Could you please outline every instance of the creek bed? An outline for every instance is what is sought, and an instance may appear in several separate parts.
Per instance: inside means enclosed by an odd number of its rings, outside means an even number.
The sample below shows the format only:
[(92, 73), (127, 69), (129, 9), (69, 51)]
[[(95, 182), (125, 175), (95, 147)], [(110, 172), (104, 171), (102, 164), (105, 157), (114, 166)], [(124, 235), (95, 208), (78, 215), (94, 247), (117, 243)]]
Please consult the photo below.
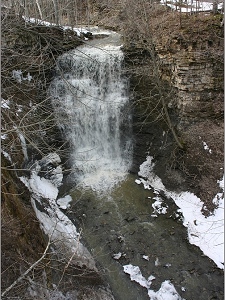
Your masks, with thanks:
[[(175, 220), (172, 216), (173, 214), (170, 208), (166, 214), (153, 217), (152, 198), (155, 194), (150, 190), (145, 190), (142, 186), (135, 183), (136, 176), (130, 175), (111, 192), (101, 196), (90, 190), (75, 190), (71, 194), (74, 200), (71, 204), (70, 217), (82, 231), (82, 236), (86, 245), (96, 260), (103, 276), (110, 285), (116, 300), (145, 300), (149, 299), (146, 289), (130, 279), (129, 275), (123, 273), (123, 265), (131, 264), (135, 266), (139, 266), (143, 276), (147, 279), (151, 274), (155, 277), (150, 288), (158, 292), (162, 282), (170, 280), (182, 298), (189, 300), (223, 299), (223, 271), (217, 268), (213, 261), (206, 257), (199, 248), (188, 242), (186, 229), (179, 220)], [(121, 252), (121, 257), (116, 259), (112, 256)], [(143, 255), (149, 258), (144, 260)]]

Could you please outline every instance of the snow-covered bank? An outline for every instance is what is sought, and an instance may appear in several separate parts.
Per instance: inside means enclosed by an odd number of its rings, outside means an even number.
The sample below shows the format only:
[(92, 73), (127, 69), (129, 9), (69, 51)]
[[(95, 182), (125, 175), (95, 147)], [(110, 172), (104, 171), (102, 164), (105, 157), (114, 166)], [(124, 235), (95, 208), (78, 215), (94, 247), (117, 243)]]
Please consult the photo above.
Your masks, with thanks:
[[(217, 206), (213, 214), (206, 218), (201, 211), (203, 203), (197, 196), (189, 192), (185, 192), (179, 193), (168, 191), (163, 184), (160, 178), (154, 174), (153, 169), (154, 165), (152, 162), (152, 157), (148, 156), (145, 162), (140, 167), (138, 175), (142, 177), (135, 182), (138, 184), (143, 184), (145, 189), (154, 189), (154, 192), (163, 191), (167, 197), (171, 197), (179, 208), (179, 212), (183, 213), (183, 224), (187, 229), (189, 242), (199, 247), (203, 252), (207, 256), (213, 260), (219, 268), (224, 269), (224, 194), (222, 191), (224, 188), (224, 178), (218, 183), (221, 188), (221, 192), (216, 195), (213, 201)], [(165, 213), (165, 209), (161, 210), (157, 209), (157, 214)], [(159, 200), (160, 196), (157, 196), (156, 199), (158, 208), (160, 202)], [(153, 202), (154, 209), (156, 206)]]
[(161, 0), (161, 3), (170, 7), (175, 10), (180, 11), (183, 13), (188, 12), (186, 13), (193, 12), (201, 12), (206, 11), (204, 12), (212, 11), (213, 9), (213, 5), (218, 5), (218, 9), (221, 10), (223, 9), (223, 1), (219, 0), (215, 2), (208, 0), (210, 1), (202, 1), (188, 0), (180, 5), (180, 3), (173, 1), (175, 2), (165, 0)]
[(84, 27), (75, 27), (63, 25), (59, 25), (59, 26), (57, 24), (46, 21), (41, 20), (36, 18), (28, 17), (23, 16), (23, 19), (27, 22), (34, 23), (39, 25), (43, 25), (49, 27), (49, 26), (53, 26), (62, 28), (64, 30), (72, 30), (77, 33), (77, 36), (81, 36), (81, 34), (87, 34), (89, 31)]
[[(36, 163), (30, 174), (30, 178), (24, 177), (20, 177), (21, 181), (25, 184), (31, 193), (31, 199), (34, 210), (44, 232), (54, 244), (57, 250), (69, 260), (73, 259), (73, 263), (74, 263), (82, 267), (84, 265), (90, 269), (97, 271), (94, 260), (88, 250), (84, 247), (80, 241), (81, 236), (72, 222), (60, 209), (61, 205), (64, 209), (71, 200), (70, 196), (68, 195), (63, 198), (57, 199), (58, 195), (58, 188), (61, 184), (63, 176), (59, 156), (55, 153), (51, 153)], [(43, 172), (43, 168), (48, 170), (47, 172)]]
[(74, 31), (77, 35), (79, 37), (83, 36), (85, 37), (84, 40), (87, 41), (89, 36), (104, 35), (112, 35), (113, 32), (109, 30), (105, 29), (106, 30), (101, 29), (97, 26), (86, 26), (84, 25), (79, 27), (79, 26), (74, 27), (74, 26), (63, 25), (59, 25), (59, 26), (57, 24), (46, 21), (40, 20), (40, 19), (24, 17), (23, 15), (23, 19), (27, 22), (33, 23), (46, 26), (48, 27), (52, 26), (55, 27), (60, 27), (63, 31), (70, 30)]

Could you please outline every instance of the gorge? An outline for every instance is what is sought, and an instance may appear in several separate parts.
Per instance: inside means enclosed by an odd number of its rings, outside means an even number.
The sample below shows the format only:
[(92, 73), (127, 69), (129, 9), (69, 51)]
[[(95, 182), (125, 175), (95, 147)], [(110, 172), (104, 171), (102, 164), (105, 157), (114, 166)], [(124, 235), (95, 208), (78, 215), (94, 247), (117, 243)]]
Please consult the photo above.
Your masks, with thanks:
[[(186, 133), (191, 132), (197, 147), (191, 152), (180, 150), (176, 153), (176, 146), (167, 124), (160, 114), (162, 106), (158, 100), (151, 72), (145, 77), (150, 65), (151, 53), (140, 44), (128, 45), (125, 41), (122, 49), (119, 34), (103, 30), (103, 40), (99, 37), (84, 41), (85, 45), (79, 46), (58, 58), (56, 70), (49, 89), (53, 106), (54, 129), (47, 133), (52, 150), (59, 144), (65, 173), (63, 185), (60, 187), (60, 160), (55, 156), (54, 160), (47, 161), (49, 151), (43, 155), (28, 147), (29, 162), (23, 163), (29, 174), (18, 174), (29, 178), (23, 182), (30, 188), (32, 180), (37, 176), (43, 184), (48, 182), (48, 187), (55, 185), (54, 207), (62, 211), (57, 213), (59, 217), (63, 213), (75, 224), (78, 231), (82, 232), (81, 239), (95, 259), (103, 281), (99, 280), (97, 274), (91, 276), (92, 280), (87, 279), (77, 294), (71, 298), (94, 299), (98, 294), (98, 286), (110, 286), (116, 299), (148, 299), (163, 292), (163, 284), (172, 291), (174, 298), (197, 299), (222, 299), (222, 271), (196, 247), (188, 243), (186, 229), (182, 225), (182, 218), (174, 201), (162, 190), (146, 185), (146, 189), (135, 183), (147, 179), (143, 173), (138, 176), (139, 167), (149, 155), (154, 157), (154, 171), (168, 188), (172, 188), (178, 191), (196, 190), (196, 181), (190, 179), (192, 174), (202, 177), (199, 164), (196, 169), (187, 169), (196, 149), (201, 149), (198, 154), (203, 164), (208, 158), (210, 166), (214, 159), (204, 148), (205, 137), (201, 130), (201, 140), (198, 131), (194, 135), (192, 129), (198, 118), (204, 119), (217, 128), (214, 132), (220, 137), (221, 130), (220, 121), (222, 108), (218, 97), (216, 106), (212, 114), (206, 115), (212, 109), (201, 111), (194, 109), (190, 120), (190, 113), (186, 113), (194, 101), (187, 100), (187, 106), (184, 100), (194, 92), (201, 103), (206, 92), (200, 95), (196, 80), (192, 80), (192, 91), (186, 92), (185, 80), (178, 78), (195, 78), (201, 67), (189, 68), (190, 61), (176, 66), (170, 62), (170, 51), (157, 46), (157, 55), (161, 56), (162, 87), (170, 96), (168, 107), (172, 124), (189, 146)], [(210, 149), (217, 150), (216, 161), (213, 172), (211, 168), (207, 168), (211, 182), (215, 181), (215, 185), (209, 193), (205, 207), (205, 213), (209, 215), (213, 208), (210, 201), (219, 189), (216, 180), (221, 179), (222, 170), (218, 171), (221, 166), (221, 144), (215, 149), (210, 143)], [(140, 266), (143, 276), (142, 287), (131, 281), (123, 271), (132, 269), (131, 264)], [(207, 72), (216, 76), (211, 82), (218, 82), (218, 86), (208, 85), (209, 92), (219, 95), (222, 91), (219, 81), (220, 73)], [(156, 114), (146, 111), (146, 99), (156, 101), (159, 105)], [(43, 194), (37, 209), (42, 213), (51, 210)], [(69, 192), (71, 197), (68, 205), (61, 208), (57, 201), (64, 198)], [(63, 294), (74, 289), (65, 280), (61, 286)], [(156, 203), (159, 199), (160, 204), (158, 209), (167, 213), (157, 214)], [(178, 94), (167, 84), (171, 81), (178, 90)], [(147, 284), (144, 279), (151, 275), (155, 276)], [(199, 187), (200, 196), (204, 189), (205, 180), (203, 185)], [(149, 101), (150, 112), (156, 107)], [(5, 204), (9, 205), (9, 199), (5, 196)], [(206, 124), (205, 120), (200, 125), (200, 130)], [(192, 154), (190, 158), (185, 160), (186, 154)], [(101, 296), (106, 298), (106, 294), (101, 290)], [(96, 292), (95, 296), (90, 294), (92, 289)], [(212, 118), (216, 114), (217, 124)], [(25, 141), (29, 146), (29, 135)], [(132, 150), (134, 159), (132, 164), (131, 158)], [(186, 55), (183, 49), (179, 54)], [(214, 65), (207, 64), (208, 69)], [(170, 159), (174, 155), (172, 165)], [(35, 191), (29, 190), (33, 196)], [(75, 189), (70, 189), (75, 183)], [(92, 288), (97, 282), (97, 288)], [(172, 285), (168, 286), (168, 279)], [(97, 173), (101, 175), (92, 177)], [(53, 141), (56, 136), (58, 141)], [(62, 295), (60, 299), (67, 297)]]

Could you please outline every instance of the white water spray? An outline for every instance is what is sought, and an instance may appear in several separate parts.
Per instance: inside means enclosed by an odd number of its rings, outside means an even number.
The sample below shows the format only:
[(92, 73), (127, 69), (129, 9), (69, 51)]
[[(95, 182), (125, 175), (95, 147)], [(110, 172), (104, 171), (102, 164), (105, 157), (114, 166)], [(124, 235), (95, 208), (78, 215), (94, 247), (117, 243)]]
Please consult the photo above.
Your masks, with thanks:
[(71, 158), (75, 180), (79, 187), (84, 188), (89, 187), (96, 191), (100, 192), (111, 188), (125, 177), (131, 164), (132, 145), (131, 141), (130, 126), (131, 116), (129, 112), (128, 81), (122, 74), (123, 53), (118, 46), (111, 46), (102, 44), (101, 49), (96, 47), (84, 45), (77, 48), (77, 49), (63, 55), (58, 61), (58, 75), (51, 85), (51, 94), (53, 98), (53, 104), (59, 125), (65, 132), (71, 146)]

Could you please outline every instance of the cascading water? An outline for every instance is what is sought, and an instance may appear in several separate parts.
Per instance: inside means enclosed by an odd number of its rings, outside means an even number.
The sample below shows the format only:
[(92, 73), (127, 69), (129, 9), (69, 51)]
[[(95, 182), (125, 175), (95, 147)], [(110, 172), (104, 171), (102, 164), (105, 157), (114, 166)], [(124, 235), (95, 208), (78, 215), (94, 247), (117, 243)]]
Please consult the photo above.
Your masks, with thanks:
[(119, 46), (111, 46), (103, 43), (102, 48), (91, 45), (85, 45), (65, 54), (58, 60), (57, 69), (58, 75), (52, 83), (50, 91), (53, 99), (53, 104), (57, 118), (58, 124), (64, 131), (71, 145), (71, 157), (73, 172), (78, 187), (89, 187), (93, 190), (97, 191), (101, 191), (112, 188), (115, 184), (124, 178), (131, 164), (131, 157), (132, 147), (130, 129), (131, 116), (129, 112), (128, 81), (122, 74), (123, 54)]

